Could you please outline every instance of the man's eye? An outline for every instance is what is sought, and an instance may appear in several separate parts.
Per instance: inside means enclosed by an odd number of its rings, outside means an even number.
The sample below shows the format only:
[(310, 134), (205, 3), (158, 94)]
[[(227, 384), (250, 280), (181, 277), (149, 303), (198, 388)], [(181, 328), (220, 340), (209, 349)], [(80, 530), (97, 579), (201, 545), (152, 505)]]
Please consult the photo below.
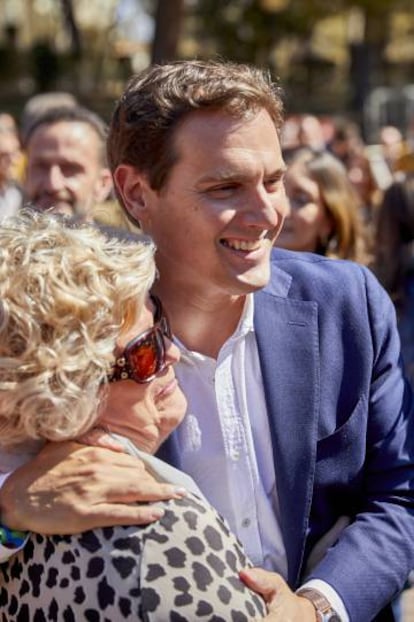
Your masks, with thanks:
[(222, 195), (228, 194), (236, 190), (238, 186), (236, 185), (238, 184), (227, 184), (223, 185), (211, 188), (208, 191), (208, 193), (216, 196), (217, 195), (224, 194)]
[(282, 179), (279, 177), (275, 178), (274, 178), (266, 180), (264, 186), (265, 184), (266, 189), (272, 191), (278, 190), (283, 184)]
[(69, 177), (69, 176), (73, 176), (79, 174), (81, 171), (80, 167), (74, 164), (66, 164), (62, 166), (62, 171), (63, 175)]
[(281, 183), (281, 180), (279, 179), (269, 179), (265, 181), (265, 186), (267, 190), (276, 190), (280, 187)]

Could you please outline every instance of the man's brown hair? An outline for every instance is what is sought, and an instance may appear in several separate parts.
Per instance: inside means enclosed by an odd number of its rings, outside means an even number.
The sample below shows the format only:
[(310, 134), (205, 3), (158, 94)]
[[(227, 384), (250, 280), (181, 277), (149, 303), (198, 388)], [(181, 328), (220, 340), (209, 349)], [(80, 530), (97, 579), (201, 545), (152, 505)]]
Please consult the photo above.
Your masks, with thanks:
[(130, 79), (122, 96), (115, 108), (110, 126), (108, 141), (108, 162), (113, 173), (119, 164), (131, 164), (148, 176), (149, 183), (154, 190), (160, 190), (166, 181), (168, 174), (178, 157), (174, 144), (174, 137), (177, 126), (191, 113), (198, 111), (219, 111), (241, 119), (248, 117), (263, 108), (267, 110), (279, 131), (283, 121), (283, 106), (279, 87), (272, 82), (268, 73), (252, 66), (227, 62), (194, 60), (190, 61), (179, 61), (164, 65), (154, 65)]

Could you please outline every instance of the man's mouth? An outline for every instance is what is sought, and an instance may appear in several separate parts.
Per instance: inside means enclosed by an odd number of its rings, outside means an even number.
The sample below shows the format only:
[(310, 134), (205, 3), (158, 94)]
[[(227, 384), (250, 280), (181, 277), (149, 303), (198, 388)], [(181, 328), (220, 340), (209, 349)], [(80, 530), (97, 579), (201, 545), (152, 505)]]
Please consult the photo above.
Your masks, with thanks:
[(265, 233), (258, 239), (253, 240), (237, 239), (230, 239), (222, 238), (220, 241), (221, 244), (226, 247), (237, 251), (252, 252), (260, 249), (262, 245), (262, 241), (266, 234)]

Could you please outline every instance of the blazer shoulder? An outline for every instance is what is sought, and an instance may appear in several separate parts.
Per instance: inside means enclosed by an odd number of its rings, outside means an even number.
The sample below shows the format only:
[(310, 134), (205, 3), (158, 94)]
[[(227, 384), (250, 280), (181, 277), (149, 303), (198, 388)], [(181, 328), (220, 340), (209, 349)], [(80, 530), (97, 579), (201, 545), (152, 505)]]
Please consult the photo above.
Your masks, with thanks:
[(351, 279), (362, 279), (371, 278), (376, 282), (376, 278), (373, 274), (370, 269), (365, 266), (349, 260), (336, 259), (324, 257), (313, 253), (288, 251), (281, 249), (273, 249), (271, 260), (273, 266), (281, 270), (286, 272), (296, 279), (304, 280), (313, 275), (321, 279), (332, 280), (339, 277)]
[(361, 302), (372, 296), (381, 298), (387, 295), (371, 270), (367, 267), (349, 260), (333, 259), (310, 253), (288, 251), (281, 249), (275, 249), (272, 253), (272, 265), (271, 288), (277, 289), (277, 282), (283, 278), (286, 282), (286, 274), (289, 278), (289, 290), (287, 294), (289, 298), (299, 298), (322, 301), (347, 299)]

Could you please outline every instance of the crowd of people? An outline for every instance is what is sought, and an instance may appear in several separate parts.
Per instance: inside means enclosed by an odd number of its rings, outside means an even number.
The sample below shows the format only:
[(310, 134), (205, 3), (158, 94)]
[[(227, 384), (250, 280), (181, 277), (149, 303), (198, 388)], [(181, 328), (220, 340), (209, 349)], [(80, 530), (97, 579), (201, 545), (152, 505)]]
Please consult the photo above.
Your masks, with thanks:
[(310, 114), (284, 118), (281, 94), (264, 71), (246, 65), (212, 61), (185, 61), (151, 67), (130, 79), (107, 127), (99, 116), (70, 97), (44, 96), (27, 105), (20, 131), (5, 110), (0, 116), (0, 469), (2, 473), (0, 547), (0, 612), (8, 622), (49, 619), (189, 621), (201, 619), (234, 622), (264, 619), (274, 622), (390, 622), (398, 617), (396, 604), (414, 566), (414, 321), (414, 233), (413, 152), (398, 127), (382, 127), (375, 152), (365, 144), (355, 124), (343, 119), (323, 121)]

